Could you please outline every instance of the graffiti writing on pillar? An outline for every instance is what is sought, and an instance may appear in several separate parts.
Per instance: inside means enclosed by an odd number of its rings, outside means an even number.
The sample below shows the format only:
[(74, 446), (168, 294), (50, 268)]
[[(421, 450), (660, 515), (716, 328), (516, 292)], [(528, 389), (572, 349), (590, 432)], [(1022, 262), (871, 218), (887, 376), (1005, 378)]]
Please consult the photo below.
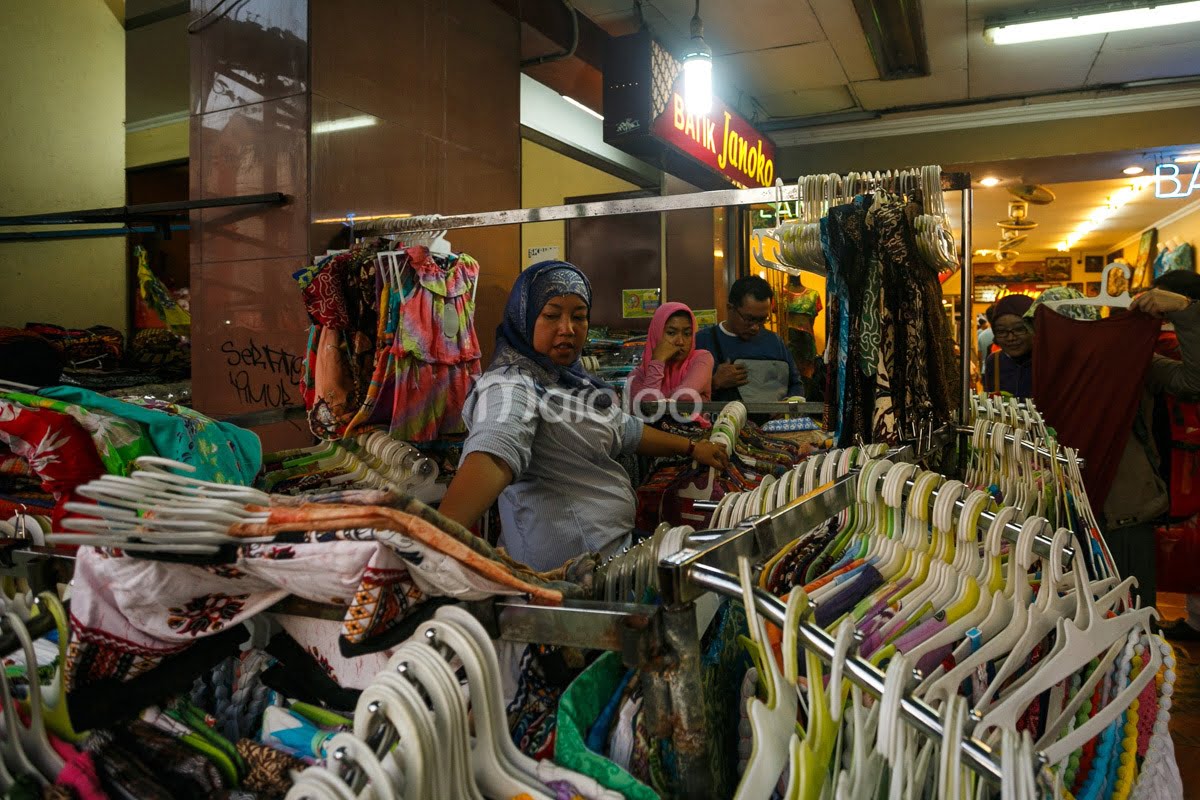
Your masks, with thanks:
[(276, 346), (258, 342), (252, 336), (246, 344), (227, 340), (221, 344), (221, 352), (225, 354), (228, 370), (227, 379), (242, 405), (276, 408), (294, 405), (300, 402), (299, 389), (303, 364), (302, 357)]

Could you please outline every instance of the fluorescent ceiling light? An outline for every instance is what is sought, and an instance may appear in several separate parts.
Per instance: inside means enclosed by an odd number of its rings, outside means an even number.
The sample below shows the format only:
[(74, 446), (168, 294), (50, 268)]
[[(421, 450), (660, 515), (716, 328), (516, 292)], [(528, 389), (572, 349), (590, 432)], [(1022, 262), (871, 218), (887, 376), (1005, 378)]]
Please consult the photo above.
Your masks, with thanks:
[(1008, 22), (990, 21), (985, 24), (984, 37), (993, 44), (1002, 45), (1054, 40), (1089, 35), (1189, 23), (1200, 21), (1200, 1), (1159, 3), (1152, 6), (1113, 11), (1104, 11), (1098, 8), (1096, 12), (1045, 18), (1026, 22), (1016, 21)]
[(1140, 166), (1131, 166), (1124, 169), (1123, 172), (1126, 175), (1138, 175), (1144, 172), (1144, 168)]
[(986, 177), (980, 180), (981, 185), (988, 188), (996, 186), (1000, 183), (1000, 179), (995, 177)]
[(1173, 159), (1175, 163), (1196, 163), (1200, 162), (1200, 153), (1190, 153), (1177, 156)]
[(312, 134), (323, 134), (377, 125), (377, 118), (368, 114), (349, 117), (314, 123), (312, 129)]
[(562, 96), (564, 100), (582, 110), (586, 112), (590, 115), (602, 121), (604, 120), (604, 116), (576, 99), (564, 94)]

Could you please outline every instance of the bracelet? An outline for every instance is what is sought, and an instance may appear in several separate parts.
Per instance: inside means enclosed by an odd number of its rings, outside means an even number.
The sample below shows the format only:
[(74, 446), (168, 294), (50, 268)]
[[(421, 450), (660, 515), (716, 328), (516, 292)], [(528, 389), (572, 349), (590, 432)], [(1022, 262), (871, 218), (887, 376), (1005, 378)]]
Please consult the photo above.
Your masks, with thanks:
[(692, 458), (696, 445), (695, 441), (689, 441), (686, 453), (687, 457)]

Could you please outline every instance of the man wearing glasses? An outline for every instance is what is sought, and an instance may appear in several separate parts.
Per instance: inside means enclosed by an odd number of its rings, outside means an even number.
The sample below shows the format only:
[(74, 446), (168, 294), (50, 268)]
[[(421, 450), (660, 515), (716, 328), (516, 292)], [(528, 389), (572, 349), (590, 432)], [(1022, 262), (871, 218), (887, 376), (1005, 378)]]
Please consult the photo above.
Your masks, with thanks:
[(1019, 398), (1030, 398), (1033, 393), (1032, 363), (1033, 331), (1031, 324), (1024, 319), (1024, 315), (1033, 304), (1033, 299), (1024, 295), (1012, 294), (1004, 297), (995, 304), (991, 319), (995, 343), (1001, 351), (991, 354), (985, 361), (983, 367), (983, 386), (986, 393), (1007, 393)]
[(711, 352), (714, 356), (713, 401), (771, 402), (804, 394), (802, 380), (790, 353), (779, 336), (765, 328), (771, 312), (774, 295), (770, 285), (759, 276), (747, 276), (737, 280), (729, 290), (727, 319), (717, 325), (703, 329), (697, 334), (696, 346)]

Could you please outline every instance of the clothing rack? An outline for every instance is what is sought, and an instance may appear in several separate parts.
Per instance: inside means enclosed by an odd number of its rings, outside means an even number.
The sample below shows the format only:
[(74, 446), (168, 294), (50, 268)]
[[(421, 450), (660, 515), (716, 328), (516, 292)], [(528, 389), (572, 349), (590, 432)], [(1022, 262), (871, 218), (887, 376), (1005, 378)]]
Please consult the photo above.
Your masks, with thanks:
[[(685, 549), (659, 563), (659, 590), (663, 600), (662, 606), (570, 600), (561, 607), (542, 607), (497, 600), (474, 604), (474, 610), (496, 639), (621, 652), (626, 667), (641, 669), (651, 736), (671, 741), (675, 757), (671, 796), (710, 797), (712, 756), (707, 751), (708, 736), (703, 711), (699, 642), (704, 630), (698, 623), (697, 604), (707, 592), (742, 599), (741, 585), (734, 573), (741, 555), (758, 561), (787, 545), (799, 534), (840, 513), (854, 501), (859, 471), (854, 471), (784, 508), (726, 531), (702, 531), (688, 537)], [(963, 740), (964, 764), (998, 786), (1002, 775), (998, 756), (987, 744), (973, 738)], [(901, 717), (927, 736), (942, 737), (943, 729), (937, 712), (922, 701), (907, 696), (901, 700)], [(959, 430), (947, 424), (921, 443), (893, 448), (886, 457), (898, 461), (916, 461), (953, 441)], [(884, 674), (866, 660), (849, 657), (844, 668), (848, 678), (876, 697), (882, 695)], [(813, 624), (801, 624), (799, 643), (828, 662), (834, 657), (834, 640)], [(774, 625), (783, 626), (786, 606), (778, 599), (756, 588), (755, 605)], [(1041, 534), (1034, 540), (1034, 552), (1049, 556), (1052, 540)], [(1009, 523), (1002, 537), (1015, 542), (1021, 528)], [(996, 516), (983, 511), (978, 525), (988, 528)], [(1069, 565), (1074, 549), (1062, 550), (1063, 566)], [(965, 505), (962, 498), (955, 498), (955, 513), (961, 513)], [(905, 495), (913, 489), (913, 481), (906, 481)]]
[[(689, 538), (687, 547), (659, 563), (659, 590), (668, 605), (690, 602), (701, 593), (689, 578), (696, 567), (703, 566), (727, 573), (735, 573), (739, 558), (745, 557), (757, 562), (780, 550), (799, 535), (835, 516), (853, 504), (857, 492), (859, 471), (855, 470), (772, 513), (748, 520), (730, 531), (722, 532), (709, 531), (705, 536)], [(1048, 557), (1054, 544), (1051, 537), (1039, 533), (1034, 540), (1034, 552)], [(886, 458), (898, 461), (916, 461), (913, 448), (909, 446), (892, 451)], [(1015, 544), (1020, 534), (1020, 526), (1009, 522), (1002, 531), (1002, 538)], [(956, 434), (954, 426), (946, 426), (934, 435), (934, 448)], [(995, 514), (985, 511), (979, 515), (979, 530), (986, 530), (995, 519)], [(954, 503), (954, 514), (963, 512), (967, 490), (964, 486)], [(1074, 553), (1073, 548), (1065, 548), (1062, 554), (1064, 565), (1069, 565)], [(914, 481), (907, 480), (903, 496), (908, 497), (914, 487)], [(937, 488), (931, 494), (930, 503), (934, 502), (945, 489)]]
[[(372, 232), (391, 233), (439, 233), (452, 230), (631, 214), (664, 212), (748, 205), (802, 201), (800, 187), (801, 180), (786, 185), (780, 181), (773, 187), (750, 189), (728, 189), (663, 196), (608, 200), (535, 208), (492, 211), (443, 216), (437, 215), (382, 217), (360, 220), (352, 214), (339, 220), (351, 230), (351, 236)], [(961, 282), (959, 346), (961, 387), (960, 410), (963, 420), (967, 418), (971, 395), (971, 354), (975, 349), (974, 327), (970, 325), (973, 291), (971, 238), (972, 202), (971, 175), (963, 172), (949, 172), (941, 174), (943, 191), (961, 191), (960, 278)], [(867, 188), (885, 188), (893, 186), (898, 176), (860, 174)]]
[[(998, 785), (1003, 778), (996, 754), (986, 743), (972, 737), (963, 739), (962, 747), (967, 767)], [(900, 702), (901, 717), (928, 737), (943, 738), (943, 728), (937, 711), (921, 700), (906, 695)], [(689, 580), (698, 586), (729, 597), (743, 598), (742, 584), (735, 575), (701, 564), (689, 572)], [(884, 695), (884, 673), (867, 660), (856, 656), (846, 657), (844, 668), (845, 676), (877, 699)], [(826, 663), (832, 665), (835, 654), (835, 640), (813, 623), (801, 622), (799, 626), (799, 645), (801, 650), (812, 650)], [(766, 591), (756, 587), (753, 591), (755, 606), (769, 621), (782, 629), (786, 620), (786, 604)]]

